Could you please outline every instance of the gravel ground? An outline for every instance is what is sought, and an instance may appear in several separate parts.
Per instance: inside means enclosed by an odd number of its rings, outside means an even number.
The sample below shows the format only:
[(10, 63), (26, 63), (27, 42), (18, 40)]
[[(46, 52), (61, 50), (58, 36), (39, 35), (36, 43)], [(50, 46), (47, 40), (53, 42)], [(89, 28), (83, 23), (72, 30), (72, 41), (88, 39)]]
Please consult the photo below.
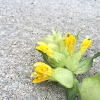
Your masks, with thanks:
[[(93, 56), (93, 54), (99, 51), (100, 51), (100, 0), (0, 0), (0, 100), (66, 100), (65, 91), (64, 93), (64, 88), (62, 87), (57, 86), (56, 83), (50, 83), (44, 82), (40, 84), (32, 84), (32, 80), (30, 79), (30, 75), (33, 71), (33, 64), (38, 61), (43, 61), (42, 57), (37, 53), (39, 52), (34, 51), (35, 45), (37, 41), (49, 34), (51, 34), (50, 31), (51, 28), (57, 30), (58, 26), (64, 36), (69, 30), (74, 36), (81, 29), (83, 29), (79, 36), (79, 42), (78, 47), (84, 38), (89, 37), (92, 39), (93, 46), (85, 53), (84, 57), (90, 56), (89, 57)], [(96, 74), (98, 71), (100, 74), (100, 58), (96, 58), (94, 61), (93, 66), (89, 72), (83, 75), (78, 76), (78, 78), (81, 82), (82, 78)], [(79, 100), (77, 97), (73, 100)]]

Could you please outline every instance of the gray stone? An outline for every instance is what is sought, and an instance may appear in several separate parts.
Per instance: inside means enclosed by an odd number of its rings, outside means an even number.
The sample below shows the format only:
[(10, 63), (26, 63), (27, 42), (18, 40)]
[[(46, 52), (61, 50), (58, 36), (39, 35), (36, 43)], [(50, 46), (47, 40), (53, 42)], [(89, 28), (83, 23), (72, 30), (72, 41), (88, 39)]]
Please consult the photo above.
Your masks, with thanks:
[[(88, 49), (84, 56), (84, 58), (88, 56), (91, 57), (95, 53), (99, 51), (100, 51), (100, 1), (98, 0), (65, 0), (0, 0), (0, 99), (3, 100), (66, 100), (65, 92), (63, 87), (59, 87), (56, 83), (48, 83), (44, 82), (40, 84), (32, 84), (32, 79), (30, 79), (30, 75), (33, 71), (33, 64), (38, 61), (43, 61), (43, 60), (40, 54), (36, 51), (34, 51), (35, 46), (37, 41), (41, 41), (39, 40), (47, 35), (51, 35), (50, 30), (51, 28), (57, 30), (57, 27), (59, 27), (61, 31), (63, 36), (69, 31), (74, 35), (76, 35), (79, 30), (82, 29), (84, 30), (80, 33), (77, 48), (78, 49), (83, 39), (87, 38), (85, 37), (90, 37), (93, 41), (92, 40), (93, 46), (89, 49)], [(93, 66), (90, 71), (83, 75), (77, 76), (80, 81), (84, 78), (90, 76), (91, 76), (97, 73), (100, 73), (100, 58), (96, 58), (94, 61)], [(74, 100), (79, 100), (76, 95), (76, 97)]]

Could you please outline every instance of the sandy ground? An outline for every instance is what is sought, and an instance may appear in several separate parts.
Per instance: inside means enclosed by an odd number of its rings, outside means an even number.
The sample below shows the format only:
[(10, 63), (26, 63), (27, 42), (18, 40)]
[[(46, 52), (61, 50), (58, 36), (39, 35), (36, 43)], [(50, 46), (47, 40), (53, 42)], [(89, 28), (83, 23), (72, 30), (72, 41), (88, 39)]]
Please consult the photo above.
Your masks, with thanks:
[[(32, 79), (30, 79), (30, 75), (33, 71), (33, 64), (38, 61), (43, 61), (42, 57), (40, 55), (37, 51), (34, 51), (35, 45), (37, 41), (49, 34), (51, 34), (50, 31), (51, 28), (57, 30), (58, 26), (64, 36), (68, 31), (72, 33), (74, 35), (81, 29), (83, 29), (79, 36), (79, 43), (77, 47), (79, 48), (80, 43), (81, 43), (84, 38), (89, 37), (92, 39), (93, 46), (85, 53), (84, 57), (90, 56), (89, 57), (93, 56), (93, 54), (99, 51), (100, 51), (100, 0), (0, 0), (0, 100), (66, 100), (65, 91), (64, 93), (64, 88), (62, 87), (57, 86), (56, 83), (49, 83), (45, 82), (40, 84), (32, 84)], [(100, 74), (100, 58), (96, 58), (94, 61), (93, 66), (89, 72), (83, 75), (80, 75), (78, 78), (81, 82), (82, 78), (96, 74), (98, 71)], [(79, 100), (77, 97), (73, 100)]]

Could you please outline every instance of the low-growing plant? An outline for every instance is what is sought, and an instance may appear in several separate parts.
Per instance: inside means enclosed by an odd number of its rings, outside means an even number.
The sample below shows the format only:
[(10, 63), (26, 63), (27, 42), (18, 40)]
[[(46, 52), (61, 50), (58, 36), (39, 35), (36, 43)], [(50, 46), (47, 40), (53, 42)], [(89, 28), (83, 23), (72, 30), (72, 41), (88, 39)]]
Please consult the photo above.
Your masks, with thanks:
[(76, 95), (78, 93), (81, 100), (100, 100), (100, 74), (98, 74), (89, 78), (84, 79), (80, 85), (77, 79), (76, 76), (76, 75), (83, 74), (89, 71), (92, 65), (93, 61), (93, 59), (98, 58), (96, 57), (100, 56), (100, 52), (97, 52), (93, 57), (89, 57), (82, 60), (82, 58), (87, 49), (91, 47), (92, 46), (91, 39), (87, 38), (83, 40), (78, 51), (75, 51), (76, 45), (77, 45), (78, 35), (74, 36), (68, 32), (65, 36), (66, 37), (62, 37), (61, 33), (59, 30), (57, 34), (56, 31), (52, 30), (53, 36), (50, 35), (43, 39), (39, 42), (37, 42), (38, 47), (37, 45), (36, 49), (42, 56), (45, 62), (38, 62), (33, 65), (35, 67), (34, 71), (31, 75), (31, 79), (33, 76), (35, 77), (33, 81), (33, 83), (40, 83), (45, 81), (49, 81), (57, 82), (64, 86), (65, 88), (67, 100), (72, 100)]

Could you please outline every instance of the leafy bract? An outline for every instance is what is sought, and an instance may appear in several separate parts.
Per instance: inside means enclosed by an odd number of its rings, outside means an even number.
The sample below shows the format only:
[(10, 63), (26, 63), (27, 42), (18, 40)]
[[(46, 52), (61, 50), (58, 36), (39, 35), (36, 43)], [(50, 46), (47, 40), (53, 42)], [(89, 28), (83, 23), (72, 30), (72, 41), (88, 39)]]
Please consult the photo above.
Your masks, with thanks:
[(62, 85), (66, 87), (67, 88), (72, 88), (73, 86), (73, 76), (72, 72), (67, 69), (58, 67), (59, 68), (53, 69), (53, 73), (54, 73), (52, 76), (54, 79)]
[(80, 53), (78, 52), (72, 55), (69, 55), (66, 59), (66, 67), (73, 72), (77, 69), (79, 65), (79, 61), (81, 57)]
[(89, 71), (90, 67), (91, 68), (93, 60), (90, 58), (86, 58), (86, 59), (81, 61), (79, 64), (78, 69), (73, 73), (78, 74), (82, 74), (88, 71)]
[(45, 53), (40, 50), (36, 50), (38, 51), (42, 54), (44, 61), (52, 67), (64, 67), (66, 62), (66, 56), (65, 56), (62, 54), (57, 52), (53, 52), (53, 56), (51, 57), (50, 57)]
[(79, 92), (81, 100), (100, 100), (100, 74), (97, 74), (97, 75), (87, 78), (82, 81), (82, 83), (79, 88)]
[(43, 58), (46, 63), (50, 65), (50, 63), (48, 61), (48, 55), (40, 50), (36, 50), (39, 52), (43, 55)]
[(74, 49), (75, 49), (77, 44), (79, 33), (75, 36), (76, 42), (74, 45)]
[(76, 74), (82, 74), (88, 71), (90, 71), (88, 70), (92, 67), (93, 59), (99, 57), (100, 56), (100, 52), (98, 52), (91, 58), (86, 58), (86, 59), (81, 61), (79, 64), (78, 69), (77, 67), (76, 71), (73, 72)]
[(79, 35), (79, 33), (83, 30), (81, 29), (75, 37), (76, 41), (75, 45), (74, 43), (74, 48), (76, 48), (77, 43)]
[(66, 62), (66, 56), (58, 52), (53, 52), (53, 56), (52, 57), (48, 57), (48, 62), (54, 67), (64, 67)]
[(75, 77), (74, 79), (74, 83), (72, 88), (67, 88), (65, 89), (67, 100), (73, 100), (73, 99), (76, 95), (78, 90), (78, 86), (79, 84), (77, 79)]

